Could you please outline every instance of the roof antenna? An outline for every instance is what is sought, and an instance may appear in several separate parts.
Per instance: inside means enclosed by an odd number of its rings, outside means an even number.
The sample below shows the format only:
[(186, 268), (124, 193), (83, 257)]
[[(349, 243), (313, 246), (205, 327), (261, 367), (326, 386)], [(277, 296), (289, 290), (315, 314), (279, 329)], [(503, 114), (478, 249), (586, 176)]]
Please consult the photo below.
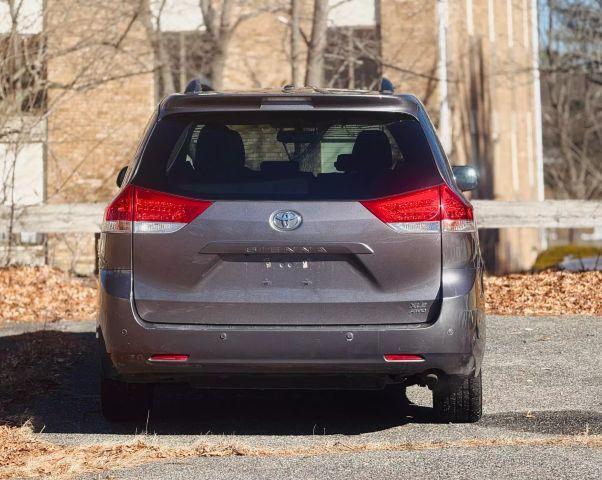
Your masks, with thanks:
[(207, 91), (214, 91), (212, 83), (206, 76), (201, 74), (197, 78), (190, 80), (185, 89), (184, 93), (195, 93)]
[(394, 92), (394, 86), (392, 82), (387, 78), (386, 77), (382, 77), (380, 85), (380, 93), (383, 94), (393, 94)]

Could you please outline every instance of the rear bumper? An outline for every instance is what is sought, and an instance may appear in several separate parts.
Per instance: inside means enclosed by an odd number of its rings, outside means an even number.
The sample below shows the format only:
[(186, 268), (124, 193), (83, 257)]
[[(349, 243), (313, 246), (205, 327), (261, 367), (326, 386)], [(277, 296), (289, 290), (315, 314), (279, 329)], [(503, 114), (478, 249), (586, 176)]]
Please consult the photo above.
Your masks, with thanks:
[[(253, 378), (304, 377), (308, 375), (318, 377), (331, 376), (382, 377), (392, 382), (433, 371), (454, 375), (471, 376), (479, 372), (484, 352), (485, 336), (485, 319), (478, 295), (473, 291), (467, 294), (443, 299), (441, 311), (437, 320), (430, 324), (308, 327), (246, 326), (208, 326), (147, 323), (138, 317), (124, 291), (116, 291), (103, 280), (100, 287), (99, 329), (112, 362), (111, 374), (117, 378), (142, 382), (182, 381), (210, 386), (221, 381), (228, 383), (228, 379), (239, 378), (249, 387), (253, 382)], [(162, 353), (189, 355), (188, 361), (181, 363), (151, 362), (149, 356)], [(425, 361), (406, 363), (384, 361), (384, 355), (396, 353), (421, 355)]]

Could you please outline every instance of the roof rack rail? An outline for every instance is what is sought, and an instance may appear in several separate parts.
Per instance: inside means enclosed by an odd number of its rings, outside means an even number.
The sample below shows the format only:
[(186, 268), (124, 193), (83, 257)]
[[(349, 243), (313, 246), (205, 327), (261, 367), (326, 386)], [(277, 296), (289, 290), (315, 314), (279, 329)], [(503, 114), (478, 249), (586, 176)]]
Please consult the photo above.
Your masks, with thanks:
[(380, 85), (380, 90), (379, 88), (380, 93), (385, 94), (393, 94), (394, 92), (394, 86), (392, 82), (387, 78), (386, 77), (382, 77)]
[(200, 75), (200, 76), (194, 79), (190, 80), (185, 89), (184, 93), (195, 93), (207, 91), (213, 91), (214, 89), (211, 81), (204, 75)]

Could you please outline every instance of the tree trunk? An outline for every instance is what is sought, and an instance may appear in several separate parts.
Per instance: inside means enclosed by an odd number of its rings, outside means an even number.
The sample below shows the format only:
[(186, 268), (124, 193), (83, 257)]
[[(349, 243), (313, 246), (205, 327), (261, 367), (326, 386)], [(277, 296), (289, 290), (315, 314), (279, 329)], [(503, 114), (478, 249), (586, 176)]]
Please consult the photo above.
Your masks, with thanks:
[(301, 86), (302, 80), (299, 62), (300, 38), (300, 0), (292, 0), (291, 3), (291, 67), (292, 81), (295, 86)]
[(306, 78), (306, 85), (319, 87), (324, 85), (324, 55), (326, 44), (327, 25), (328, 13), (328, 0), (314, 0), (314, 11), (311, 38), (308, 55)]
[(175, 86), (171, 72), (171, 68), (169, 60), (163, 41), (162, 34), (160, 30), (160, 22), (157, 26), (153, 25), (151, 8), (149, 0), (143, 0), (140, 5), (140, 15), (148, 38), (151, 44), (153, 51), (155, 67), (157, 69), (163, 85), (163, 95), (175, 92)]
[(219, 91), (223, 89), (224, 81), (224, 73), (226, 61), (226, 57), (227, 47), (222, 44), (217, 47), (214, 51), (211, 63), (211, 77), (212, 85), (215, 90)]

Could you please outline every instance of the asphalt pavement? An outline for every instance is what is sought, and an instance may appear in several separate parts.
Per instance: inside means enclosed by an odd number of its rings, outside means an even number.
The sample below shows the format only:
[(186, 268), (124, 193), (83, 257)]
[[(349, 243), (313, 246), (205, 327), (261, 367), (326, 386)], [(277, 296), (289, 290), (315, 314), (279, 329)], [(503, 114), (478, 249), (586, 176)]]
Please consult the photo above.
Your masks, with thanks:
[[(602, 451), (581, 446), (569, 439), (602, 434), (602, 389), (600, 341), (602, 317), (489, 317), (484, 375), (484, 417), (479, 423), (470, 425), (446, 425), (434, 423), (430, 407), (430, 394), (425, 388), (413, 387), (407, 390), (412, 406), (389, 399), (376, 392), (203, 392), (175, 386), (158, 388), (153, 416), (147, 424), (116, 425), (105, 422), (101, 417), (97, 391), (98, 367), (94, 347), (93, 323), (60, 322), (45, 327), (61, 331), (83, 347), (77, 361), (65, 374), (59, 387), (31, 401), (27, 408), (34, 420), (34, 426), (45, 440), (63, 444), (90, 444), (128, 441), (144, 430), (154, 442), (172, 446), (186, 446), (201, 441), (205, 443), (232, 443), (254, 447), (294, 449), (339, 443), (347, 445), (432, 445), (427, 449), (396, 449), (374, 452), (252, 457), (190, 458), (150, 463), (127, 469), (84, 475), (84, 479), (182, 479), (186, 478), (209, 479), (284, 479), (445, 478), (489, 479), (510, 478), (560, 478), (597, 479), (602, 477)], [(10, 344), (11, 339), (40, 327), (22, 324), (0, 329), (0, 343)], [(536, 445), (559, 436), (569, 436), (568, 444)], [(491, 439), (505, 440), (505, 446), (486, 446)]]

